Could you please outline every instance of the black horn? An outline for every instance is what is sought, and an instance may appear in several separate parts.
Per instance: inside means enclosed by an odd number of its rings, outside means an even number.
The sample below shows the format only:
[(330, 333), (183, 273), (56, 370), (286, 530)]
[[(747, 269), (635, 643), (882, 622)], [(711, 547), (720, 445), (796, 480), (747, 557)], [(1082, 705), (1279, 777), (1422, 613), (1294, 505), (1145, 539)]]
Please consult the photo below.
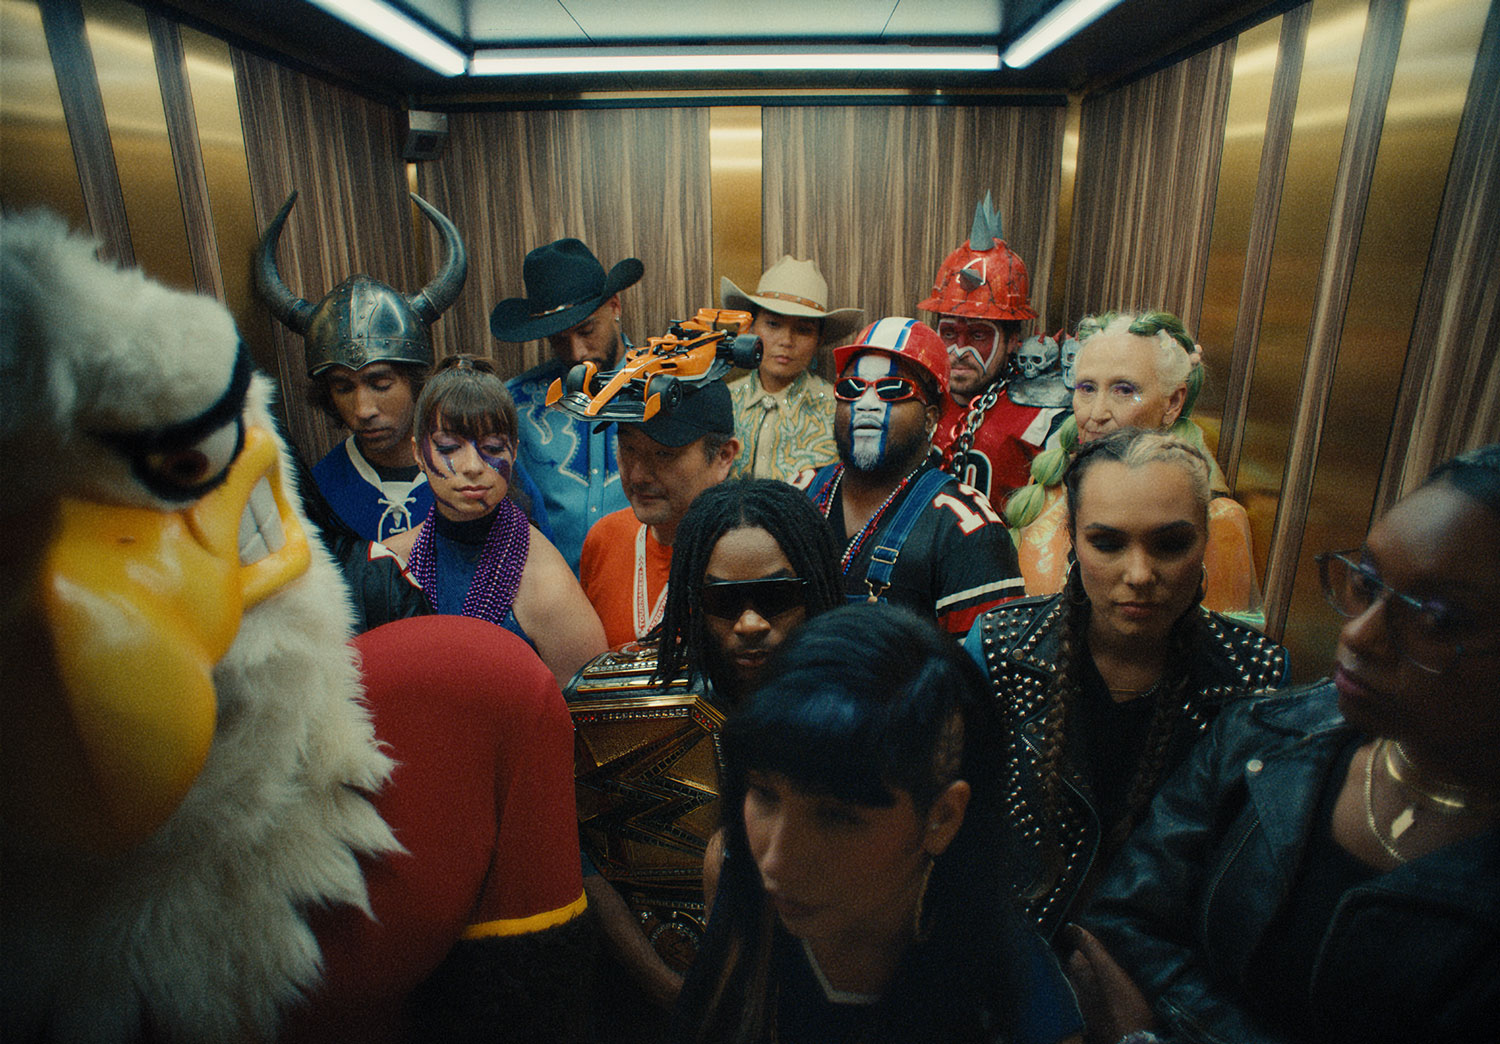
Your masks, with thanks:
[(293, 293), (282, 280), (277, 267), (276, 250), (284, 223), (297, 198), (298, 192), (294, 189), (264, 233), (256, 250), (252, 267), (256, 291), (267, 304), (272, 314), (297, 334), (305, 334), (315, 309), (309, 302)]
[(411, 198), (434, 224), (443, 240), (446, 255), (443, 267), (422, 291), (409, 297), (408, 301), (414, 312), (427, 324), (434, 322), (454, 301), (464, 285), (467, 274), (467, 257), (464, 244), (454, 224), (443, 214), (417, 194), (411, 192)]

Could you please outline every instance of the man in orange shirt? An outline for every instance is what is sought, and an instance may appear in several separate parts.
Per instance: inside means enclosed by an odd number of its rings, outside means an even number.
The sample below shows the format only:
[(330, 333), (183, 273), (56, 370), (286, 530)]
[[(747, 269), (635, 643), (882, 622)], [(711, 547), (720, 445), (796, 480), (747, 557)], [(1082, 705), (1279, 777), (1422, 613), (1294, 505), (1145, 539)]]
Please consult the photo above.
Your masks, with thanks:
[(730, 393), (721, 379), (695, 388), (687, 387), (680, 403), (668, 413), (665, 409), (644, 423), (619, 423), (618, 454), (621, 482), (631, 506), (601, 518), (589, 531), (583, 545), (579, 571), (582, 587), (600, 617), (609, 644), (613, 649), (644, 636), (662, 619), (676, 527), (698, 493), (724, 480), (742, 445), (734, 435), (734, 417)]

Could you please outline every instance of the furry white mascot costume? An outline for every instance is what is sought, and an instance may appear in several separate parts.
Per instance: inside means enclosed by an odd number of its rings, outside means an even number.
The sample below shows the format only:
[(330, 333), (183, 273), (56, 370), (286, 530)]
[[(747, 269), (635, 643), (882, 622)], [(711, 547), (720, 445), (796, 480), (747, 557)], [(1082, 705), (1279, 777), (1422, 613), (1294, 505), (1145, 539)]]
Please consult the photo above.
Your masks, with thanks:
[[(568, 1038), (548, 1022), (567, 997), (566, 977), (537, 957), (581, 912), (567, 714), (550, 678), (525, 648), (447, 617), (398, 622), (349, 644), (351, 614), (338, 572), (303, 520), (268, 410), (269, 395), (223, 306), (97, 261), (92, 241), (69, 236), (56, 217), (35, 213), (0, 221), (0, 517), (7, 535), (0, 561), (0, 741), (3, 745), (3, 1037), (8, 1041), (236, 1041), (293, 1038), (402, 1039), (429, 1024), (413, 1016), (411, 997), (463, 954), (504, 967), (522, 939), (525, 959), (553, 977), (536, 988), (510, 983), (511, 999), (469, 997), (495, 976), (466, 981), (438, 1005), (487, 1008), (484, 1029), (491, 1039)], [(507, 687), (491, 697), (473, 676), (422, 683), (427, 658), (470, 661)], [(545, 1009), (539, 1022), (507, 1032), (519, 999)], [(539, 749), (528, 763), (503, 745), (512, 731)], [(432, 809), (455, 809), (463, 821), (431, 830)]]

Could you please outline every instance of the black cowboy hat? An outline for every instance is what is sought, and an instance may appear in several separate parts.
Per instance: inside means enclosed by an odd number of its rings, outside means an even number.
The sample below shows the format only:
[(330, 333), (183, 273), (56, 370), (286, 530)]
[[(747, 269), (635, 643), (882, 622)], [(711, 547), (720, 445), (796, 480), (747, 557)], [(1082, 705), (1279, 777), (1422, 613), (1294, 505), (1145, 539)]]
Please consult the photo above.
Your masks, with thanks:
[(547, 337), (576, 325), (618, 292), (636, 283), (643, 275), (644, 267), (640, 259), (628, 258), (617, 263), (608, 273), (587, 246), (578, 239), (565, 238), (534, 249), (526, 255), (523, 265), (523, 278), (528, 297), (504, 299), (491, 310), (490, 326), (493, 334), (499, 341), (518, 342)]

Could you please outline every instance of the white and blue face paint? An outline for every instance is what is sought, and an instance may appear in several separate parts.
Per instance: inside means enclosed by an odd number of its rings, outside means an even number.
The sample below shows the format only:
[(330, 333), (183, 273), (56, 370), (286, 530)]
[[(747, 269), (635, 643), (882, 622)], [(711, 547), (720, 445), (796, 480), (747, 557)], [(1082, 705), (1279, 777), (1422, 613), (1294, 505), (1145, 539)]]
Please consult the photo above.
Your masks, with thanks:
[(880, 352), (868, 352), (855, 359), (853, 369), (848, 372), (869, 382), (858, 399), (850, 404), (849, 433), (852, 461), (855, 468), (862, 471), (875, 469), (883, 464), (888, 449), (890, 432), (891, 404), (880, 399), (876, 394), (873, 382), (881, 378), (900, 375), (893, 357)]

